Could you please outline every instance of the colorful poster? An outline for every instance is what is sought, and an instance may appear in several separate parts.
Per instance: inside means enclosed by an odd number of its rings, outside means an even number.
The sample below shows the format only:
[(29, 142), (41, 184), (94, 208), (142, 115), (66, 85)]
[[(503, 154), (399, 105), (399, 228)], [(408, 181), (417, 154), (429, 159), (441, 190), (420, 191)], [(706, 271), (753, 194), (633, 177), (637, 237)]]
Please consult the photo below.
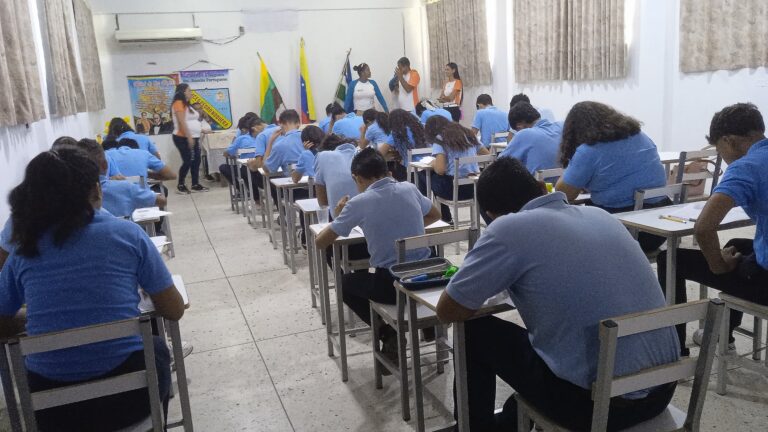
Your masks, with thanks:
[(128, 81), (133, 121), (137, 132), (151, 135), (170, 134), (173, 130), (173, 125), (170, 108), (176, 86), (179, 81), (179, 74), (159, 74), (161, 75), (127, 76)]
[(200, 111), (213, 130), (220, 130), (232, 128), (232, 116), (230, 99), (228, 70), (224, 69), (222, 70), (209, 70), (179, 71), (180, 81), (189, 84), (193, 94), (191, 101), (192, 105)]

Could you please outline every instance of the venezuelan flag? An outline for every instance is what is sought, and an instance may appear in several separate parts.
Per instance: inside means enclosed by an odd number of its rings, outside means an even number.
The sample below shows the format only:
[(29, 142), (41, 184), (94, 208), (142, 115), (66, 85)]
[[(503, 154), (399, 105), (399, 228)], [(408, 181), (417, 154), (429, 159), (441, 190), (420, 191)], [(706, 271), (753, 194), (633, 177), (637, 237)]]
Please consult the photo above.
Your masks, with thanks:
[(284, 103), (274, 81), (269, 73), (263, 58), (257, 53), (260, 60), (260, 116), (266, 123), (270, 124), (275, 122), (278, 107)]
[(305, 52), (305, 43), (303, 38), (301, 38), (300, 47), (300, 76), (301, 112), (301, 120), (303, 124), (316, 122), (316, 117), (313, 97), (309, 78), (307, 62)]

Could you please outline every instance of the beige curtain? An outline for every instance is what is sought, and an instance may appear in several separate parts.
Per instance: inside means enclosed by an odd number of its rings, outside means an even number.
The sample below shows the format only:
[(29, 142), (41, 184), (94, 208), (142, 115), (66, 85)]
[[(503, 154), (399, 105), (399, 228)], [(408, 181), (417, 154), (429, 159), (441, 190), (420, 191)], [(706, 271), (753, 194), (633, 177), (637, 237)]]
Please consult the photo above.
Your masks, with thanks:
[(539, 0), (535, 1), (515, 0), (513, 4), (513, 14), (516, 82), (568, 80), (590, 80), (620, 78), (626, 76), (626, 48), (624, 38), (624, 0)]
[(76, 43), (74, 26), (74, 11), (70, 0), (44, 0), (47, 25), (48, 56), (49, 68), (49, 84), (51, 96), (51, 114), (58, 116), (66, 116), (86, 111), (86, 99), (76, 61)]
[(697, 72), (719, 70), (728, 70), (764, 66), (768, 65), (768, 2), (763, 0), (681, 0), (680, 9), (680, 67), (683, 72)]
[(2, 0), (0, 4), (0, 78), (0, 127), (34, 122), (45, 117), (44, 107), (36, 53), (31, 26), (30, 15), (28, 7), (28, 0)]
[(86, 106), (88, 111), (97, 111), (105, 108), (105, 102), (103, 84), (100, 65), (100, 61), (97, 46), (92, 14), (91, 10), (84, 0), (73, 0), (75, 16), (75, 24), (77, 31), (77, 36), (82, 74), (83, 87), (89, 90), (85, 93), (86, 101)]
[(430, 71), (431, 83), (434, 88), (439, 88), (445, 80), (444, 68), (447, 63), (454, 62), (459, 66), (460, 73), (464, 88), (491, 84), (491, 71), (488, 51), (485, 0), (442, 0), (426, 6), (430, 47)]

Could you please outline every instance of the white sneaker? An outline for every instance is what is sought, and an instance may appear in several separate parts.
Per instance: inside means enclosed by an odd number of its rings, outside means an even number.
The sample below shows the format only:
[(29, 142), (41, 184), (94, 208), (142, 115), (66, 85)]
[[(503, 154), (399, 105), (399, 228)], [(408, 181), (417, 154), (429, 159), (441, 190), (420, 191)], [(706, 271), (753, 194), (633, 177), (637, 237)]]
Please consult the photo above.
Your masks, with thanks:
[[(190, 343), (186, 341), (182, 341), (181, 346), (183, 358), (185, 358), (190, 355), (193, 351), (193, 345)], [(173, 356), (173, 351), (171, 348), (170, 352), (171, 356), (171, 367), (172, 371), (176, 371), (176, 365), (175, 360)]]
[[(700, 347), (703, 339), (703, 333), (704, 333), (703, 329), (697, 329), (692, 336), (693, 342)], [(735, 343), (731, 342), (728, 345), (728, 350), (727, 354), (731, 354), (736, 352), (736, 350)]]

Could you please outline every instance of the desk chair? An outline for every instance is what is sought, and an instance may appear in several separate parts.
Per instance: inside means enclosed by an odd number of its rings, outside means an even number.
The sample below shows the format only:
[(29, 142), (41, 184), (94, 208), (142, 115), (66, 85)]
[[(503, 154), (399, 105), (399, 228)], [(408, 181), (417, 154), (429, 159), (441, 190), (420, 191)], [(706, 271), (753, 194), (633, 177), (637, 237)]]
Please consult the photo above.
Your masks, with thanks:
[(237, 183), (234, 181), (235, 177), (235, 173), (237, 169), (237, 163), (235, 158), (225, 155), (225, 161), (227, 165), (231, 175), (233, 181), (228, 184), (229, 193), (231, 208), (231, 210), (239, 214), (239, 198), (237, 195)]
[[(162, 402), (160, 398), (155, 359), (153, 339), (149, 316), (32, 336), (11, 339), (7, 342), (10, 355), (10, 361), (21, 404), (21, 419), (27, 432), (37, 432), (35, 411), (122, 393), (148, 387), (151, 413), (150, 417), (118, 432), (144, 432), (148, 430), (159, 432), (164, 430)], [(144, 357), (146, 369), (113, 377), (96, 380), (43, 391), (31, 392), (27, 378), (27, 371), (24, 357), (28, 355), (68, 348), (122, 338), (130, 336), (141, 336), (144, 347)], [(21, 431), (21, 424), (14, 424), (14, 431)], [(9, 402), (15, 404), (15, 400)]]
[[(414, 156), (419, 156), (423, 157), (432, 155), (432, 150), (430, 146), (425, 148), (421, 148), (411, 149), (407, 151), (407, 159), (406, 163), (407, 175), (407, 181), (417, 186), (418, 188), (418, 177), (417, 172), (418, 170), (410, 165), (411, 162), (414, 162)], [(431, 182), (427, 174), (427, 198), (431, 193), (431, 189), (429, 186)]]
[[(697, 151), (684, 151), (680, 153), (680, 158), (677, 167), (676, 177), (674, 181), (676, 184), (685, 183), (689, 185), (689, 196), (687, 196), (687, 201), (699, 201), (706, 200), (712, 193), (718, 182), (721, 172), (722, 158), (715, 149), (705, 149)], [(707, 170), (696, 172), (685, 172), (691, 163), (704, 162), (708, 165), (712, 163), (713, 169), (711, 172)], [(711, 178), (711, 185), (708, 191), (698, 194), (691, 192), (691, 187), (694, 182), (705, 182)]]
[[(768, 376), (768, 348), (760, 346), (762, 335), (762, 320), (768, 320), (768, 306), (761, 305), (721, 292), (718, 297), (725, 302), (725, 309), (720, 331), (720, 343), (718, 347), (718, 365), (717, 394), (726, 395), (728, 363), (732, 363), (745, 368)], [(736, 310), (753, 316), (754, 320), (753, 336), (753, 348), (752, 352), (742, 355), (732, 352), (728, 354), (729, 319), (731, 310)], [(762, 350), (766, 350), (764, 364), (760, 364)], [(768, 333), (764, 342), (768, 343)], [(752, 359), (745, 358), (751, 354)]]
[[(407, 301), (403, 293), (399, 291), (395, 306), (370, 301), (375, 384), (377, 389), (382, 389), (382, 367), (396, 376), (400, 384), (402, 417), (406, 421), (410, 420), (409, 387), (408, 378), (406, 333), (411, 332), (411, 356), (418, 430), (424, 431), (424, 421), (421, 372), (422, 365), (418, 333), (421, 329), (436, 328), (435, 350), (438, 373), (443, 373), (449, 347), (445, 329), (440, 323), (435, 313), (424, 306), (419, 306), (417, 310), (419, 319), (415, 320), (405, 319)], [(452, 230), (439, 233), (401, 239), (396, 242), (399, 264), (406, 260), (406, 251), (415, 249), (437, 247), (439, 257), (444, 255), (443, 249), (446, 244), (468, 241), (471, 250), (479, 236), (479, 229)], [(397, 332), (398, 364), (393, 363), (383, 355), (379, 346), (380, 329), (385, 322)]]
[(258, 169), (263, 179), (262, 185), (259, 188), (260, 209), (262, 221), (262, 225), (268, 229), (269, 239), (273, 246), (273, 249), (277, 249), (277, 242), (275, 234), (276, 230), (273, 226), (273, 219), (272, 219), (274, 211), (271, 191), (270, 180), (275, 177), (279, 177), (284, 176), (282, 172), (275, 173), (271, 172), (267, 175), (262, 167)]
[[(243, 210), (243, 217), (247, 217), (249, 225), (251, 222), (250, 218), (251, 214), (250, 209), (251, 201), (250, 196), (251, 192), (250, 188), (253, 186), (249, 184), (246, 188), (245, 179), (240, 175), (240, 170), (236, 159), (234, 166), (233, 180), (237, 185), (239, 200)], [(251, 153), (255, 153), (256, 149), (254, 148), (237, 149), (237, 159), (240, 159), (243, 154)]]
[[(633, 211), (642, 210), (645, 200), (662, 197), (667, 197), (671, 199), (673, 205), (680, 204), (685, 202), (687, 185), (682, 183), (678, 183), (656, 188), (635, 190)], [(630, 229), (630, 232), (636, 241), (638, 238), (639, 232), (635, 229)], [(658, 254), (658, 251), (653, 251), (652, 253)], [(655, 260), (655, 255), (653, 257)]]
[[(651, 432), (672, 431), (689, 432), (698, 431), (718, 337), (717, 332), (723, 320), (724, 301), (714, 299), (676, 305), (601, 321), (599, 325), (600, 346), (596, 381), (592, 386), (593, 410), (591, 432), (604, 432), (607, 427), (610, 398), (616, 396), (694, 376), (687, 414), (670, 404), (664, 412), (657, 417), (624, 430), (626, 432)], [(698, 358), (682, 358), (675, 362), (645, 369), (629, 375), (618, 377), (613, 376), (618, 338), (694, 321), (705, 319), (704, 336)], [(518, 430), (525, 431), (530, 430), (530, 420), (545, 431), (565, 432), (570, 430), (559, 425), (539, 412), (517, 393), (515, 397), (518, 404)]]
[(549, 169), (536, 170), (534, 176), (537, 181), (545, 181), (548, 179), (557, 177), (558, 178), (562, 177), (564, 170), (563, 168), (553, 168)]

